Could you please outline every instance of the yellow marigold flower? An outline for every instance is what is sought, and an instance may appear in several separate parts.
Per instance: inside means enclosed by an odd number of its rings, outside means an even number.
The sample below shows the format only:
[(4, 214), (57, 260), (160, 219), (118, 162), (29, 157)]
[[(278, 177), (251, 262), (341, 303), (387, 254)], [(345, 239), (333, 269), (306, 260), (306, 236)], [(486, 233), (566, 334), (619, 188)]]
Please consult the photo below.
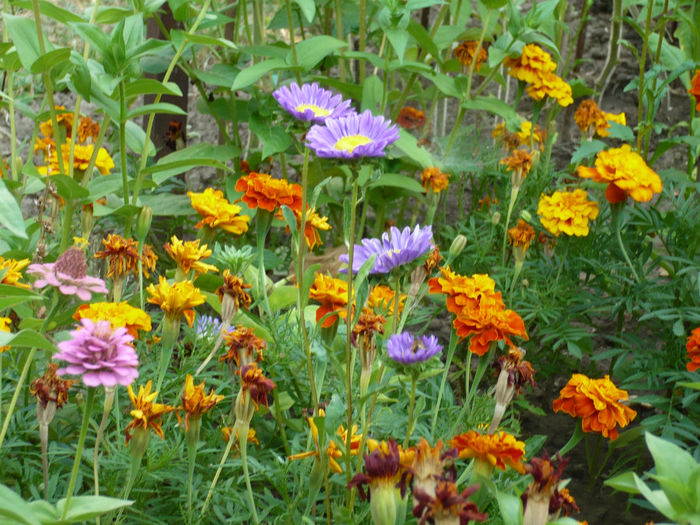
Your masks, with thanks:
[(189, 423), (190, 419), (197, 419), (210, 410), (214, 406), (224, 399), (224, 395), (216, 395), (213, 388), (208, 395), (205, 392), (204, 381), (199, 385), (195, 386), (191, 375), (188, 373), (186, 377), (185, 390), (182, 397), (182, 405), (177, 408), (176, 416), (181, 425), (180, 411), (185, 411), (185, 428), (189, 431)]
[[(458, 59), (463, 66), (470, 66), (474, 60), (479, 43), (478, 41), (464, 41), (454, 49), (453, 56)], [(474, 69), (478, 72), (482, 64), (487, 60), (488, 56), (487, 50), (483, 47), (483, 43), (482, 46), (479, 50)]]
[(268, 174), (252, 172), (247, 175), (242, 176), (237, 182), (235, 188), (239, 192), (243, 192), (242, 200), (251, 208), (259, 207), (272, 213), (277, 208), (285, 205), (294, 210), (301, 210), (301, 203), (302, 189), (299, 184), (291, 184), (287, 181), (282, 179), (274, 179)]
[[(84, 171), (88, 166), (94, 151), (94, 144), (83, 145), (77, 144), (74, 147), (74, 155), (73, 168), (76, 170)], [(102, 175), (108, 175), (115, 166), (113, 160), (105, 148), (99, 148), (94, 166), (99, 170)], [(64, 165), (67, 166), (70, 159), (71, 140), (67, 139), (65, 143), (61, 145), (61, 149)]]
[(31, 288), (28, 284), (18, 282), (23, 277), (20, 271), (30, 264), (30, 259), (14, 260), (16, 259), (5, 259), (0, 255), (0, 284), (4, 284), (26, 289)]
[(520, 149), (516, 149), (509, 156), (501, 160), (500, 164), (505, 164), (508, 171), (516, 171), (520, 173), (523, 178), (528, 174), (531, 168), (534, 154), (530, 152)]
[(589, 136), (596, 132), (601, 137), (607, 137), (609, 133), (610, 122), (615, 122), (622, 125), (626, 125), (626, 118), (624, 113), (615, 114), (604, 112), (600, 109), (595, 101), (590, 98), (581, 102), (574, 115), (574, 118), (581, 132)]
[[(367, 306), (389, 317), (393, 316), (394, 312), (394, 307), (396, 296), (395, 291), (390, 287), (386, 285), (376, 285), (371, 290), (367, 300)], [(398, 298), (399, 308), (398, 315), (401, 315), (407, 295), (405, 294), (399, 294), (399, 300)]]
[(421, 127), (425, 124), (427, 120), (424, 112), (415, 108), (408, 106), (403, 106), (400, 110), (396, 120), (396, 123), (400, 126), (406, 129), (413, 129)]
[(200, 228), (205, 225), (212, 229), (217, 227), (234, 234), (239, 235), (247, 231), (250, 217), (246, 215), (239, 215), (242, 208), (229, 202), (223, 195), (223, 191), (206, 188), (204, 192), (200, 193), (188, 192), (191, 202), (193, 208), (199, 213), (202, 218), (195, 226), (195, 228)]
[(638, 202), (649, 202), (653, 195), (662, 191), (662, 182), (658, 175), (650, 168), (639, 154), (633, 151), (630, 146), (626, 144), (619, 148), (612, 148), (606, 151), (602, 151), (597, 154), (594, 168), (579, 166), (578, 175), (583, 178), (590, 178), (597, 182), (607, 183), (606, 198), (611, 203), (622, 202), (628, 195)]
[(458, 450), (459, 458), (463, 459), (474, 458), (491, 466), (504, 470), (509, 466), (521, 474), (525, 472), (523, 462), (525, 451), (525, 443), (517, 440), (514, 436), (503, 431), (493, 434), (481, 434), (475, 431), (469, 431), (454, 437), (449, 441), (450, 445)]
[(152, 331), (151, 320), (149, 315), (139, 308), (134, 307), (125, 302), (116, 303), (112, 302), (98, 302), (96, 303), (84, 304), (78, 307), (73, 317), (75, 320), (79, 321), (84, 318), (89, 319), (96, 323), (104, 320), (109, 321), (112, 329), (123, 327), (127, 328), (127, 332), (135, 338), (138, 338), (138, 331)]
[(546, 137), (545, 133), (539, 125), (535, 125), (534, 133), (532, 127), (532, 122), (526, 120), (521, 122), (521, 126), (520, 130), (517, 134), (521, 146), (531, 147), (531, 137), (532, 139), (532, 146), (537, 146), (541, 151), (543, 150)]
[(449, 184), (449, 175), (443, 172), (437, 167), (428, 167), (421, 173), (421, 182), (425, 191), (427, 192), (429, 188), (433, 193), (439, 193), (447, 188)]
[(171, 236), (171, 242), (164, 245), (164, 249), (176, 263), (185, 276), (188, 276), (191, 270), (194, 270), (195, 278), (201, 274), (220, 271), (214, 266), (200, 261), (212, 255), (212, 250), (205, 244), (200, 247), (200, 240), (182, 242), (177, 236)]
[(582, 419), (582, 431), (587, 432), (597, 432), (613, 441), (618, 437), (617, 424), (625, 428), (636, 416), (636, 411), (620, 402), (622, 400), (628, 400), (629, 396), (627, 392), (616, 387), (607, 375), (602, 379), (591, 379), (582, 374), (573, 374), (570, 380), (560, 392), (560, 397), (553, 402), (553, 408), (555, 412), (563, 411), (573, 417), (578, 417)]
[(326, 328), (332, 326), (338, 317), (345, 318), (346, 314), (347, 300), (348, 291), (347, 286), (347, 282), (342, 280), (316, 273), (314, 282), (309, 291), (309, 298), (322, 304), (316, 311), (316, 322), (318, 322), (327, 314), (334, 311), (337, 315), (331, 315), (323, 321), (322, 327)]
[(546, 96), (556, 99), (559, 105), (565, 107), (573, 103), (572, 92), (571, 86), (554, 73), (549, 73), (538, 78), (536, 82), (529, 85), (526, 89), (527, 93), (537, 102)]
[(557, 65), (551, 59), (551, 55), (535, 44), (527, 44), (523, 49), (521, 56), (517, 59), (506, 58), (505, 65), (510, 67), (508, 74), (528, 84), (527, 93), (535, 100), (541, 100), (545, 95), (556, 99), (561, 106), (567, 106), (573, 102), (571, 87), (554, 73)]
[[(332, 228), (328, 222), (328, 217), (320, 216), (316, 211), (314, 207), (307, 210), (304, 232), (305, 239), (309, 250), (313, 250), (314, 247), (322, 245), (323, 243), (318, 230), (328, 231)], [(301, 208), (297, 209), (292, 209), (296, 219), (297, 224), (297, 228), (300, 228), (301, 222)], [(275, 216), (280, 220), (284, 220), (284, 216), (280, 208)], [(288, 226), (286, 231), (289, 232)]]
[(599, 211), (597, 202), (588, 200), (588, 193), (582, 189), (577, 189), (572, 192), (561, 191), (555, 192), (550, 196), (541, 195), (538, 207), (537, 213), (543, 226), (554, 236), (558, 236), (563, 233), (567, 235), (587, 236), (589, 232), (588, 221), (597, 218)]
[(145, 386), (139, 386), (138, 395), (135, 395), (131, 385), (127, 386), (129, 397), (134, 407), (129, 414), (134, 418), (125, 429), (127, 444), (131, 438), (131, 429), (140, 428), (146, 430), (150, 427), (163, 440), (164, 436), (161, 425), (161, 419), (164, 414), (174, 411), (175, 407), (164, 404), (153, 403), (159, 392), (151, 392), (152, 386), (152, 382), (150, 379)]
[[(521, 145), (521, 141), (519, 134), (508, 131), (506, 127), (506, 123), (502, 122), (495, 127), (492, 132), (492, 137), (502, 144), (505, 150), (509, 151), (517, 149)], [(529, 143), (529, 137), (528, 139), (528, 145)]]
[(164, 276), (160, 276), (158, 286), (152, 284), (146, 289), (150, 296), (146, 301), (150, 303), (159, 305), (168, 319), (179, 319), (183, 314), (190, 328), (193, 324), (195, 313), (193, 307), (203, 304), (206, 299), (199, 289), (195, 287), (191, 281), (181, 281), (170, 285)]
[(89, 138), (93, 141), (97, 140), (100, 131), (100, 127), (98, 123), (94, 121), (89, 116), (85, 116), (80, 118), (78, 129), (78, 139), (79, 143), (85, 143)]
[(530, 244), (535, 237), (535, 230), (526, 222), (522, 219), (519, 219), (517, 225), (508, 230), (508, 236), (510, 241), (513, 246), (521, 247), (523, 250), (527, 250)]
[[(56, 115), (56, 119), (59, 126), (64, 126), (66, 130), (66, 135), (68, 138), (71, 134), (73, 125), (73, 112), (67, 111), (65, 106), (61, 106), (55, 105)], [(53, 124), (50, 118), (48, 120), (41, 123), (39, 127), (42, 134), (46, 137), (53, 137)]]
[(689, 360), (686, 366), (688, 371), (693, 372), (700, 368), (700, 327), (696, 327), (691, 333), (687, 340), (686, 344), (687, 356)]
[[(247, 443), (253, 443), (260, 446), (260, 443), (256, 436), (256, 432), (255, 429), (249, 428), (247, 438)], [(222, 435), (222, 439), (226, 442), (228, 442), (231, 436), (231, 431), (232, 433), (234, 427), (222, 427), (221, 429)], [(238, 431), (236, 431), (236, 443), (238, 436)], [(234, 442), (234, 446), (238, 445)]]
[[(0, 317), (0, 331), (6, 332), (9, 333), (11, 332), (10, 328), (12, 323), (11, 319), (7, 317)], [(0, 346), (0, 353), (4, 352), (10, 348), (10, 346)]]
[(123, 278), (131, 271), (138, 276), (139, 264), (139, 259), (141, 259), (144, 277), (150, 277), (149, 270), (154, 271), (157, 257), (149, 245), (144, 244), (141, 258), (138, 253), (138, 242), (132, 239), (126, 239), (117, 234), (108, 234), (108, 238), (101, 240), (105, 249), (94, 254), (95, 258), (109, 258), (109, 266), (107, 277), (111, 277), (115, 279)]

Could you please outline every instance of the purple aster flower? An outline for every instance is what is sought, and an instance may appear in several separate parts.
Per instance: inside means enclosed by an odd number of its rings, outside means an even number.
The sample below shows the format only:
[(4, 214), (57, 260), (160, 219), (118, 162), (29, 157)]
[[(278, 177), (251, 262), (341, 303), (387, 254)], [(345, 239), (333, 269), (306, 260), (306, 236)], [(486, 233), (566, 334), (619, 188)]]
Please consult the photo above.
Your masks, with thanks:
[(441, 352), (444, 347), (438, 343), (437, 337), (433, 335), (414, 337), (414, 335), (408, 332), (401, 333), (392, 335), (387, 342), (387, 351), (389, 356), (395, 361), (401, 364), (408, 365), (426, 361)]
[(313, 125), (307, 134), (307, 146), (314, 150), (319, 157), (344, 158), (373, 157), (380, 157), (385, 155), (385, 148), (400, 138), (397, 126), (382, 116), (374, 116), (369, 109), (360, 114), (356, 114), (336, 119), (326, 119), (325, 126)]
[[(386, 274), (396, 267), (410, 262), (423, 255), (433, 249), (432, 225), (428, 225), (421, 228), (418, 224), (413, 231), (407, 226), (402, 231), (392, 225), (389, 232), (383, 232), (381, 239), (374, 238), (362, 240), (360, 245), (354, 245), (353, 273), (357, 273), (366, 260), (373, 255), (377, 255), (373, 268), (368, 273), (373, 274)], [(346, 253), (339, 257), (340, 262), (347, 264), (349, 259)], [(346, 269), (340, 271), (345, 274)]]
[(283, 108), (297, 119), (322, 123), (328, 119), (334, 119), (350, 115), (356, 112), (350, 107), (351, 101), (343, 99), (341, 95), (335, 95), (330, 91), (319, 87), (318, 83), (304, 84), (301, 87), (294, 81), (288, 86), (283, 86), (273, 92), (273, 96)]
[(127, 333), (127, 329), (123, 327), (112, 329), (109, 321), (101, 321), (95, 322), (87, 318), (82, 318), (76, 330), (70, 332), (72, 339), (58, 343), (59, 352), (52, 358), (68, 362), (68, 366), (57, 371), (57, 375), (81, 375), (84, 384), (91, 387), (121, 385), (126, 386), (132, 383), (138, 376), (138, 358), (134, 348), (131, 344), (134, 338)]
[(86, 276), (87, 267), (84, 253), (81, 249), (73, 247), (67, 250), (57, 259), (55, 263), (33, 264), (29, 266), (26, 273), (40, 276), (32, 285), (37, 288), (42, 288), (46, 286), (58, 287), (59, 291), (65, 295), (75, 295), (83, 301), (89, 301), (94, 293), (109, 293), (102, 279)]

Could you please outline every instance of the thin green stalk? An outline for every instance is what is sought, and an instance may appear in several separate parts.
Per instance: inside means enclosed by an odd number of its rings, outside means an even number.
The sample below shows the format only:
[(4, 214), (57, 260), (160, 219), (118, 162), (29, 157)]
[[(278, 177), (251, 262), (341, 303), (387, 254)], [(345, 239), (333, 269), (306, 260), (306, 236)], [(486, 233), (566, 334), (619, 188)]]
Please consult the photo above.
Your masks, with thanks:
[[(154, 111), (149, 114), (148, 124), (147, 122), (143, 151), (139, 165), (132, 196), (132, 205), (136, 204), (140, 190), (145, 176), (144, 171), (148, 158), (149, 144), (156, 112)], [(178, 48), (169, 65), (163, 77), (162, 82), (164, 85), (168, 81), (188, 42), (188, 38), (183, 38), (182, 42)], [(204, 0), (201, 8), (195, 21), (186, 34), (190, 35), (194, 33), (202, 21), (209, 7), (211, 0)], [(154, 100), (154, 104), (158, 104), (162, 98), (162, 94), (157, 94)], [(35, 3), (39, 0), (33, 0)]]
[(409, 443), (412, 432), (413, 423), (414, 417), (415, 401), (416, 383), (416, 374), (411, 372), (411, 383), (410, 400), (408, 417), (406, 435), (404, 442), (404, 449), (408, 448)]
[(513, 209), (519, 193), (520, 187), (518, 186), (512, 186), (509, 204), (507, 212), (502, 243), (502, 255), (501, 259), (503, 264), (505, 264), (506, 255), (507, 239), (507, 234)]
[[(210, 486), (199, 516), (201, 522), (204, 516), (209, 503), (212, 497), (215, 488), (222, 471), (224, 465), (229, 455), (234, 442), (236, 438), (236, 432), (240, 431), (236, 421), (229, 437), (226, 448), (218, 466), (217, 470)], [(246, 440), (247, 438), (247, 431), (246, 433)]]
[[(643, 39), (643, 45), (641, 54), (639, 60), (639, 97), (637, 112), (637, 135), (636, 148), (638, 152), (642, 152), (642, 141), (646, 132), (642, 122), (644, 102), (644, 90), (643, 90), (647, 52), (651, 25), (652, 11), (654, 0), (649, 0), (647, 4), (647, 13)], [(615, 6), (623, 0), (614, 0)]]
[(460, 127), (465, 114), (465, 108), (460, 104), (457, 116), (453, 127), (449, 137), (445, 152), (443, 155), (443, 160), (447, 159), (450, 152), (458, 131)]
[(444, 391), (446, 384), (450, 366), (456, 349), (458, 338), (453, 329), (450, 334), (450, 337), (444, 371), (442, 377), (440, 388), (435, 406), (433, 410), (433, 416), (431, 426), (431, 436), (434, 436), (439, 412)]
[[(366, 47), (367, 19), (366, 9), (367, 5), (367, 0), (359, 0), (359, 51), (364, 52)], [(359, 72), (359, 84), (360, 86), (364, 85), (365, 79), (365, 63), (364, 59), (360, 59), (358, 64)], [(388, 78), (389, 73), (388, 68), (384, 71), (385, 78)]]
[(256, 218), (256, 235), (257, 247), (256, 245), (258, 264), (258, 284), (259, 288), (258, 293), (259, 296), (258, 301), (262, 301), (260, 308), (266, 313), (268, 317), (272, 315), (268, 299), (267, 290), (264, 257), (265, 242), (272, 219), (272, 213), (258, 207), (258, 212)]
[[(344, 39), (344, 35), (342, 15), (342, 5), (343, 5), (341, 0), (335, 0), (335, 6), (334, 13), (335, 11), (336, 29), (336, 35), (337, 39), (343, 41)], [(339, 77), (341, 82), (345, 82), (347, 77), (346, 64), (344, 58), (339, 61)], [(344, 50), (342, 49), (340, 50), (341, 56), (344, 54)]]
[[(112, 408), (116, 392), (116, 387), (105, 387), (105, 398), (103, 408), (103, 412), (100, 424), (97, 433), (94, 447), (93, 458), (93, 471), (95, 490), (95, 495), (99, 497), (99, 449), (104, 433), (105, 428)], [(101, 524), (98, 516), (96, 520), (97, 525)]]
[(90, 415), (95, 396), (96, 389), (88, 386), (87, 394), (87, 398), (85, 402), (83, 418), (77, 447), (70, 480), (66, 495), (65, 502), (61, 519), (65, 520), (69, 510), (71, 501), (75, 487), (78, 472), (85, 442)]
[[(595, 85), (600, 97), (598, 101), (600, 104), (605, 87), (612, 72), (619, 60), (620, 40), (622, 25), (622, 0), (613, 0), (613, 12), (611, 20), (610, 38), (609, 43), (608, 52), (603, 70), (597, 80)], [(648, 38), (648, 29), (644, 41), (644, 46), (645, 50), (643, 54), (646, 54), (646, 49)], [(642, 58), (642, 64), (641, 69), (644, 70)], [(642, 97), (640, 95), (640, 102)]]
[[(124, 205), (128, 204), (128, 199), (129, 195), (128, 188), (127, 162), (126, 139), (127, 108), (126, 101), (125, 81), (121, 81), (119, 85), (120, 113), (119, 131), (120, 157), (123, 195)], [(136, 204), (135, 201), (131, 204)], [(143, 152), (147, 151), (145, 148)]]
[[(285, 0), (286, 9), (287, 13), (287, 17), (290, 39), (290, 44), (294, 65), (299, 66), (296, 45), (294, 37), (294, 27), (292, 15), (291, 0)], [(300, 70), (296, 67), (294, 71), (298, 85), (302, 83), (302, 79)]]
[(399, 324), (398, 325), (399, 315), (399, 308), (401, 281), (400, 276), (397, 276), (395, 281), (394, 300), (393, 307), (392, 328), (391, 333), (396, 335)]
[[(8, 71), (7, 76), (8, 102), (8, 111), (10, 118), (11, 162), (10, 168), (12, 175), (12, 180), (19, 181), (20, 177), (20, 173), (18, 173), (17, 162), (18, 155), (16, 141), (17, 143), (15, 114), (14, 105), (14, 71)], [(6, 24), (3, 24), (4, 32), (7, 32)]]
[(483, 23), (482, 31), (479, 38), (477, 47), (474, 55), (474, 59), (470, 63), (468, 76), (467, 87), (465, 97), (466, 99), (470, 99), (471, 94), (471, 90), (473, 75), (476, 65), (478, 61), (477, 59), (482, 48), (482, 46), (488, 27), (493, 10), (488, 8), (485, 20)]
[(621, 250), (623, 257), (631, 271), (637, 283), (640, 283), (641, 281), (630, 259), (621, 237), (621, 231), (620, 216), (622, 212), (622, 206), (624, 206), (624, 202), (622, 203), (611, 204), (611, 220), (616, 239)]
[(289, 456), (291, 455), (291, 449), (287, 437), (284, 422), (281, 411), (280, 404), (279, 394), (277, 389), (273, 389), (272, 393), (274, 402), (274, 416), (277, 423), (280, 431), (280, 435), (286, 455)]
[(247, 440), (249, 425), (247, 424), (238, 424), (237, 422), (238, 432), (239, 446), (241, 457), (243, 471), (247, 492), (249, 509), (251, 512), (253, 517), (253, 521), (256, 525), (260, 523), (256, 510), (254, 497), (250, 481), (247, 458)]
[[(356, 221), (356, 203), (358, 195), (359, 182), (357, 176), (353, 177), (352, 190), (350, 205), (351, 214), (350, 221), (350, 230), (347, 234), (348, 238), (348, 265), (347, 278), (348, 286), (347, 305), (346, 324), (347, 328), (346, 361), (346, 374), (345, 381), (347, 404), (347, 415), (346, 426), (347, 430), (346, 447), (346, 451), (351, 451), (352, 425), (352, 370), (351, 366), (352, 360), (352, 337), (353, 297), (354, 297), (353, 282), (354, 245)], [(351, 454), (345, 454), (346, 472), (346, 487), (349, 483), (352, 477)], [(350, 506), (351, 498), (351, 490), (346, 488), (346, 505)]]
[[(665, 41), (664, 37), (667, 18), (668, 4), (670, 0), (665, 0), (663, 11), (661, 17), (661, 25), (658, 32), (659, 36), (654, 60), (655, 65), (659, 63), (662, 49), (662, 45)], [(645, 160), (648, 158), (648, 154), (651, 138), (651, 130), (645, 135), (643, 156)], [(651, 92), (656, 94), (656, 89), (659, 76), (655, 74), (652, 81), (652, 87)], [(644, 121), (646, 121), (652, 118), (653, 112), (647, 110), (647, 114)]]

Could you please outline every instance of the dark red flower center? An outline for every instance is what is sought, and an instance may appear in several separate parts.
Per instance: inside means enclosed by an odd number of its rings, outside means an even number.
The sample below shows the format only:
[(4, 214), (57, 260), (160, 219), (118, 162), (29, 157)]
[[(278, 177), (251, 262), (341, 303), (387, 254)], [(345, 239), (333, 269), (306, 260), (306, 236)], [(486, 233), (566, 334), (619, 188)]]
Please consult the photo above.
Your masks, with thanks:
[(67, 275), (74, 279), (81, 279), (86, 277), (86, 261), (84, 253), (78, 248), (73, 247), (67, 250), (57, 259), (54, 267), (56, 272), (59, 272)]

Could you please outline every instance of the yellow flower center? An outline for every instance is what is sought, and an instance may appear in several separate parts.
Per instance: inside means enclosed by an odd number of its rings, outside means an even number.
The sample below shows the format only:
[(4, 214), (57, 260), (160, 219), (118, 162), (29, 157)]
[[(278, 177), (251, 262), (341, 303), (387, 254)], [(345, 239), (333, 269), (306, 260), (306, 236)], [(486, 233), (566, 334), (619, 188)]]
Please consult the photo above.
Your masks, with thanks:
[(335, 147), (338, 150), (343, 150), (352, 153), (357, 146), (364, 145), (373, 141), (370, 138), (363, 135), (350, 135), (341, 138), (336, 142)]
[(320, 117), (318, 116), (324, 117), (329, 116), (331, 112), (329, 110), (320, 107), (314, 104), (301, 104), (296, 107), (296, 111), (303, 113), (308, 109), (310, 109), (314, 112), (315, 116)]

